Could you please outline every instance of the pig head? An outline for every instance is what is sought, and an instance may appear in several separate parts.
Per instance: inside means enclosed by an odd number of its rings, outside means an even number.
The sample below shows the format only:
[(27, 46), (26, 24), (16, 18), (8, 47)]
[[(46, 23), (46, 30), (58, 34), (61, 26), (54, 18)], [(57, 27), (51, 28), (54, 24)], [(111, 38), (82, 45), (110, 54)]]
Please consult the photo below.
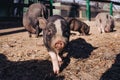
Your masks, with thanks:
[(69, 42), (70, 30), (70, 29), (65, 19), (62, 17), (58, 15), (55, 15), (50, 17), (49, 16), (48, 20), (46, 20), (41, 18), (40, 20), (39, 18), (39, 24), (40, 22), (41, 26), (46, 26), (44, 27), (43, 28), (43, 40), (45, 45), (52, 60), (53, 68), (54, 73), (58, 74), (59, 72), (59, 68), (62, 61), (61, 56), (60, 58), (59, 53), (61, 53), (61, 52), (65, 47), (68, 43)]
[(100, 13), (96, 16), (95, 21), (96, 19), (96, 25), (98, 28), (100, 33), (104, 33), (111, 32), (113, 31), (114, 27), (115, 26), (113, 17), (107, 13)]

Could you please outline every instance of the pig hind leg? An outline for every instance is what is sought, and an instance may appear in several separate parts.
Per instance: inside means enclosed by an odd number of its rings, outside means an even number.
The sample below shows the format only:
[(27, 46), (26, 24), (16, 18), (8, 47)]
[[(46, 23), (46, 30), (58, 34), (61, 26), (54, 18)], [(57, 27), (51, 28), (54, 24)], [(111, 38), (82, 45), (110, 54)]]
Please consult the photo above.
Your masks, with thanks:
[(85, 26), (83, 24), (79, 32), (81, 32), (82, 37), (84, 35), (86, 35), (85, 32)]
[(38, 37), (40, 32), (41, 32), (41, 28), (40, 30), (38, 24), (36, 27), (36, 37)]

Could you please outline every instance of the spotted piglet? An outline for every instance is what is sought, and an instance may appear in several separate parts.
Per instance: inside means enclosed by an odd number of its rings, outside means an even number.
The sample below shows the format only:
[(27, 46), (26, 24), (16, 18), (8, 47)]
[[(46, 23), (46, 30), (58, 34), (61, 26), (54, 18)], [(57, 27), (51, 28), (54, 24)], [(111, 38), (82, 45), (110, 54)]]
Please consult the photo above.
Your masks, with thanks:
[(96, 17), (95, 19), (96, 23), (96, 28), (97, 26), (100, 33), (104, 33), (113, 32), (113, 30), (115, 26), (113, 17), (107, 13), (99, 13)]
[(45, 26), (43, 30), (43, 40), (46, 47), (51, 58), (53, 67), (53, 70), (55, 74), (58, 74), (60, 69), (60, 65), (62, 61), (61, 57), (59, 56), (59, 52), (60, 54), (68, 43), (69, 42), (70, 30), (70, 29), (66, 20), (62, 17), (58, 15), (54, 15), (50, 17), (46, 20), (42, 18), (39, 18), (39, 24), (40, 22), (41, 26)]

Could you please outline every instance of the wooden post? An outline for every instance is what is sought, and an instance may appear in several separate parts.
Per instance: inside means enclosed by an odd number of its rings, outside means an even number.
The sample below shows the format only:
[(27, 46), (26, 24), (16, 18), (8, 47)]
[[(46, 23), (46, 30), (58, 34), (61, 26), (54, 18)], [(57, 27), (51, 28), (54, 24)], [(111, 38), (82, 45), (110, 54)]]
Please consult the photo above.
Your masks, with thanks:
[(86, 12), (87, 18), (90, 22), (90, 0), (87, 0), (86, 3)]
[(113, 11), (112, 6), (113, 8), (113, 3), (111, 1), (110, 6), (110, 15), (113, 15)]
[(53, 14), (53, 0), (50, 0), (50, 16), (54, 15)]
[(82, 18), (82, 12), (83, 11), (79, 10), (79, 18)]

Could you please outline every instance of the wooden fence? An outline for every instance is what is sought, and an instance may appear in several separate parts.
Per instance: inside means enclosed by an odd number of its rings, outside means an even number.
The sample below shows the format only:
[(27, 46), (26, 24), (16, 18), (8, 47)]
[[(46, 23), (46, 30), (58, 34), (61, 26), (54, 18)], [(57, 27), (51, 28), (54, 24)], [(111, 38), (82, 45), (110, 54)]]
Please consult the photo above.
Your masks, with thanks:
[[(56, 0), (45, 0), (43, 1), (49, 10), (49, 14), (51, 15), (54, 14), (52, 9), (57, 9), (61, 11), (66, 11), (68, 12), (67, 17), (80, 17), (81, 19), (81, 11), (84, 11), (85, 15), (87, 11), (86, 5), (81, 5), (77, 3), (72, 3), (66, 2), (68, 3), (64, 2), (60, 2), (61, 4), (61, 6), (53, 6), (54, 3), (58, 1)], [(7, 15), (8, 16), (0, 16), (0, 21), (9, 20), (22, 20), (22, 17), (24, 12), (24, 8), (29, 8), (27, 7), (33, 3), (26, 4), (24, 3), (15, 3), (7, 2), (7, 3), (3, 1), (2, 3), (0, 0), (0, 9), (6, 8), (8, 10)], [(90, 13), (93, 12), (99, 13), (100, 12), (110, 12), (110, 10), (106, 10), (100, 9), (94, 6), (90, 6)], [(120, 3), (116, 2), (112, 2), (107, 0), (98, 0), (100, 1), (96, 0), (89, 0), (92, 2), (97, 2), (104, 3), (102, 2), (106, 3), (110, 4), (110, 3), (118, 5), (120, 5)], [(13, 13), (13, 9), (16, 7), (20, 9), (20, 11), (18, 11), (19, 16), (18, 14), (18, 16), (15, 15), (14, 17)], [(113, 11), (113, 13), (120, 13), (120, 11), (116, 11), (118, 12)], [(62, 13), (60, 15), (64, 16)], [(52, 1), (54, 2), (51, 2)], [(4, 6), (6, 7), (3, 7)]]

